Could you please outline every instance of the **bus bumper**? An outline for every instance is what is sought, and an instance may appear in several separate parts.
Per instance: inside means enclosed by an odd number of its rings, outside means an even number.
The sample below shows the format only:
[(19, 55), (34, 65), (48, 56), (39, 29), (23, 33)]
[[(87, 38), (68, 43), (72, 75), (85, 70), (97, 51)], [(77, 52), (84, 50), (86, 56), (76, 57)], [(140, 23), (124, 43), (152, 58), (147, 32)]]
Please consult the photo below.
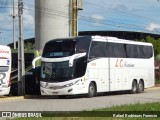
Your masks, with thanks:
[(41, 87), (40, 89), (41, 91), (41, 95), (74, 95), (83, 94), (87, 93), (88, 89), (84, 86), (78, 85), (72, 85), (74, 86), (67, 87), (60, 89), (50, 89)]
[(10, 91), (10, 87), (8, 88), (0, 88), (0, 95), (8, 95)]

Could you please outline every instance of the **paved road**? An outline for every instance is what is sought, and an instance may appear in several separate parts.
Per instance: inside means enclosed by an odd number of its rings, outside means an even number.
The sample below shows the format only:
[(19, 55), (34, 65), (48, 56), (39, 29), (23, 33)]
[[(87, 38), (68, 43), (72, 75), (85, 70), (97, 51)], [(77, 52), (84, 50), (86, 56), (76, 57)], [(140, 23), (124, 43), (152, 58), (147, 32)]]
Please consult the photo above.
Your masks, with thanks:
[(115, 94), (100, 96), (92, 98), (79, 97), (77, 98), (60, 99), (56, 98), (48, 98), (30, 99), (24, 99), (20, 97), (21, 98), (9, 99), (1, 99), (0, 102), (0, 111), (74, 111), (89, 110), (98, 108), (109, 107), (117, 105), (128, 104), (140, 103), (153, 102), (160, 102), (160, 87), (155, 87), (157, 88), (153, 88), (145, 90), (145, 92), (140, 94)]

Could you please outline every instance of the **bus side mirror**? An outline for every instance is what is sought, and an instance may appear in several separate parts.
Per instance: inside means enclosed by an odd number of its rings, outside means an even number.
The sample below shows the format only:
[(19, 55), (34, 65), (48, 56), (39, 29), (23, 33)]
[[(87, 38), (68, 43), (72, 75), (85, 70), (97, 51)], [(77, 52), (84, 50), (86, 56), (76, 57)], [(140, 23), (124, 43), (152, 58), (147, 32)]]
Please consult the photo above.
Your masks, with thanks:
[(41, 56), (37, 56), (39, 57), (34, 58), (32, 62), (32, 68), (36, 69), (35, 68), (37, 59), (38, 60), (41, 59)]
[(69, 67), (73, 67), (73, 63), (74, 59), (80, 58), (86, 56), (86, 52), (84, 53), (80, 53), (72, 55), (69, 60)]

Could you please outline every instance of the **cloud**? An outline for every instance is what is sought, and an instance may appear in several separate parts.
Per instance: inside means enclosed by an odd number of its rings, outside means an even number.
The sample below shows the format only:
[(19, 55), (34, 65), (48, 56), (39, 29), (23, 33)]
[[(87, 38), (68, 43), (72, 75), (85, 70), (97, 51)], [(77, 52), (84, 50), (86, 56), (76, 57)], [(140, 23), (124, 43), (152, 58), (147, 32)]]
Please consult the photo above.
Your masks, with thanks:
[(100, 15), (92, 15), (91, 17), (95, 20), (104, 20), (104, 17)]
[[(6, 31), (14, 29), (12, 28), (13, 26), (12, 27), (13, 24), (13, 20), (12, 22), (13, 18), (12, 20), (13, 13), (13, 9), (12, 5), (13, 7), (13, 2), (8, 2), (8, 0), (2, 0), (4, 1), (1, 0), (0, 3), (0, 7), (2, 7), (0, 10), (0, 25), (1, 29), (8, 30)], [(15, 5), (15, 15), (19, 14), (18, 13), (17, 10), (18, 12), (17, 5), (17, 0), (13, 1), (15, 2), (14, 7)], [(17, 22), (18, 18), (16, 15), (15, 22), (16, 24)]]
[(10, 30), (12, 27), (12, 21), (11, 23), (12, 19), (13, 18), (9, 17), (9, 14), (0, 14), (0, 23), (2, 23), (4, 24), (1, 24), (1, 28), (0, 29), (6, 30)]
[[(12, 20), (12, 16), (10, 15), (13, 15), (13, 9), (12, 7), (8, 9), (6, 8), (7, 9), (3, 12), (0, 12), (0, 16), (1, 28), (9, 30), (10, 29), (11, 31), (12, 27), (12, 23), (13, 25)], [(34, 23), (35, 25), (34, 19), (34, 15), (30, 13), (30, 10), (29, 5), (28, 7), (25, 3), (24, 6), (25, 9), (23, 9), (23, 28), (26, 30), (33, 30), (34, 28)], [(16, 26), (18, 26), (18, 12), (17, 5), (16, 3), (19, 1), (15, 0), (15, 12), (16, 18), (15, 17)], [(8, 5), (4, 6), (7, 7), (9, 6), (10, 7), (9, 5), (7, 6)]]
[(35, 21), (34, 23), (35, 19), (34, 21), (34, 16), (30, 13), (28, 5), (27, 7), (26, 5), (24, 11), (23, 15), (23, 19), (24, 21), (23, 22), (25, 31), (26, 30), (33, 30), (35, 26)]
[(160, 30), (160, 24), (152, 23), (151, 23), (145, 28), (150, 31), (155, 31)]
[[(0, 0), (1, 1), (0, 4), (1, 9), (0, 10), (0, 30), (4, 31), (3, 36), (3, 44), (7, 44), (13, 42), (12, 40), (13, 36), (13, 19), (11, 15), (13, 15), (13, 11), (12, 4), (14, 3), (10, 2), (7, 2), (10, 0)], [(35, 32), (34, 30), (35, 26), (34, 13), (34, 1), (32, 0), (24, 0), (23, 13), (23, 29), (24, 39), (30, 38), (35, 36)], [(17, 5), (18, 1), (19, 0), (15, 0), (15, 15), (17, 15), (15, 19), (15, 31), (16, 29), (15, 35), (16, 41), (18, 38), (18, 26), (19, 28), (18, 21), (19, 23), (18, 16), (18, 8), (17, 10), (18, 4)]]
[(93, 22), (93, 26), (102, 26), (103, 25), (102, 22), (105, 18), (103, 16), (99, 15), (92, 15), (91, 17), (94, 23)]

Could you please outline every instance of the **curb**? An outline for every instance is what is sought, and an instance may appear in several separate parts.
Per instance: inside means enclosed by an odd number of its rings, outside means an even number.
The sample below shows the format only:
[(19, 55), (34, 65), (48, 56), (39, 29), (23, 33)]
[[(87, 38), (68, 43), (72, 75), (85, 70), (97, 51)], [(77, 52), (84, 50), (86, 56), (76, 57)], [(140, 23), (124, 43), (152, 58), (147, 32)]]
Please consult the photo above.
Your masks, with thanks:
[(58, 96), (44, 95), (27, 95), (23, 97), (25, 98), (23, 99), (49, 99), (58, 98)]
[(160, 87), (160, 84), (156, 84), (158, 85), (155, 85), (155, 87)]
[(156, 85), (156, 86), (144, 89), (147, 90), (155, 90), (160, 89), (160, 85)]
[(10, 96), (12, 97), (8, 96), (0, 96), (0, 102), (4, 100), (20, 100), (24, 99), (24, 96), (15, 96), (17, 97)]

